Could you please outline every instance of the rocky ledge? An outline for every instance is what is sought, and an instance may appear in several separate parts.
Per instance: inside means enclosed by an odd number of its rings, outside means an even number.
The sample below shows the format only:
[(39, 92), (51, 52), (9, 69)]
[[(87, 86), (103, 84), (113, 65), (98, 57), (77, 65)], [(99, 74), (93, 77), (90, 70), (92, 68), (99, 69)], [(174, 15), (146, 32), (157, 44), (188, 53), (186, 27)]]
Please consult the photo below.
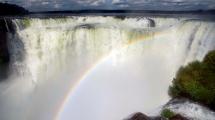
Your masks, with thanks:
[(13, 24), (12, 26), (12, 21), (8, 19), (0, 18), (0, 81), (2, 81), (2, 79), (6, 78), (8, 74), (9, 65), (10, 59), (10, 57), (8, 45), (8, 33), (14, 33)]
[(179, 99), (174, 99), (170, 100), (167, 104), (162, 107), (162, 109), (157, 116), (148, 116), (144, 114), (139, 112), (137, 113), (132, 114), (131, 116), (124, 120), (214, 120), (215, 116), (215, 112), (214, 112), (208, 108), (203, 105), (200, 105), (199, 103), (191, 101), (191, 100), (183, 98)]
[(166, 118), (161, 116), (153, 117), (148, 116), (142, 113), (139, 112), (134, 114), (129, 118), (124, 120), (190, 120), (184, 117), (179, 114), (177, 114), (173, 116), (169, 117), (171, 118)]
[(12, 22), (8, 17), (5, 16), (25, 15), (29, 13), (28, 11), (21, 7), (16, 5), (5, 3), (0, 3), (0, 81), (5, 77), (7, 76), (8, 66), (9, 66), (10, 58), (8, 46), (8, 41), (7, 36), (9, 32), (12, 33), (14, 32)]

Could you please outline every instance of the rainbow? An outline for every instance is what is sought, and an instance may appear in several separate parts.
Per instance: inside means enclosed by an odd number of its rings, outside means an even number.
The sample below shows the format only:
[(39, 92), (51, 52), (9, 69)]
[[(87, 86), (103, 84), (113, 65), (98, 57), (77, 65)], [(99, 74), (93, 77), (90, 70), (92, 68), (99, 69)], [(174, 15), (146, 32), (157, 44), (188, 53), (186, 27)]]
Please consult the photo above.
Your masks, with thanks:
[[(81, 84), (90, 73), (102, 63), (113, 54), (113, 51), (112, 51), (107, 54), (99, 58), (95, 63), (95, 64), (90, 65), (88, 68), (83, 74), (77, 81), (76, 83), (71, 85), (70, 89), (69, 89), (67, 94), (65, 96), (62, 103), (59, 106), (58, 104), (57, 113), (55, 117), (54, 115), (54, 120), (59, 120), (60, 118), (60, 116), (67, 103), (69, 102), (70, 98), (70, 97)], [(166, 29), (162, 31), (152, 32), (152, 31), (149, 33), (142, 34), (133, 39), (129, 40), (128, 41), (128, 42), (123, 45), (122, 46), (120, 49), (121, 50), (126, 47), (142, 41), (149, 40), (147, 39), (151, 38), (156, 35), (160, 35), (167, 32), (168, 35), (168, 29)]]

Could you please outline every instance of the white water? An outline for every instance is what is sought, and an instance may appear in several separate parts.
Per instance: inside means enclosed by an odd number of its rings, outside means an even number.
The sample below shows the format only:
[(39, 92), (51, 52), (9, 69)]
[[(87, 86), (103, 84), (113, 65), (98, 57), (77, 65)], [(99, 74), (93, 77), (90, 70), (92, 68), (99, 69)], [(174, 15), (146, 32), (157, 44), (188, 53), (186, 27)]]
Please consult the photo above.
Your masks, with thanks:
[[(42, 19), (14, 20), (14, 24), (16, 24), (17, 30), (15, 35), (10, 35), (10, 51), (12, 60), (11, 67), (13, 70), (9, 81), (1, 84), (1, 104), (3, 105), (1, 119), (18, 120), (28, 119), (33, 120), (48, 120), (54, 118), (59, 110), (59, 106), (64, 100), (64, 98), (68, 91), (84, 74), (90, 68), (91, 70), (71, 94), (69, 101), (60, 115), (60, 119), (97, 120), (116, 120), (121, 119), (134, 112), (140, 111), (141, 112), (150, 113), (158, 107), (168, 101), (167, 90), (175, 73), (180, 66), (197, 59), (200, 61), (209, 50), (214, 49), (215, 43), (213, 38), (215, 38), (215, 23), (211, 22), (195, 21), (181, 19), (167, 18), (149, 18), (155, 20), (156, 27), (150, 27), (150, 20), (146, 18), (129, 18), (122, 20), (110, 17), (72, 17), (74, 18), (54, 19)], [(10, 111), (10, 116), (6, 113)]]
[[(173, 111), (193, 120), (193, 119), (196, 120), (214, 120), (215, 116), (215, 112), (214, 112), (203, 106), (197, 104), (197, 103), (189, 101), (190, 100), (174, 100), (170, 102), (171, 103), (169, 104), (165, 105), (164, 108), (167, 108)], [(173, 105), (171, 102), (175, 102), (174, 103)]]

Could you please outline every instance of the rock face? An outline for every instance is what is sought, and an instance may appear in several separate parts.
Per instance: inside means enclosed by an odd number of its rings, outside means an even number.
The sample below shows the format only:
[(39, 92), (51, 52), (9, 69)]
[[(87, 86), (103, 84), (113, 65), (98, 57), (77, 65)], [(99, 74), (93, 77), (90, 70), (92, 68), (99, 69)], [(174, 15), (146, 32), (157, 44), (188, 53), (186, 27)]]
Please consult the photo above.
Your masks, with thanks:
[(6, 41), (7, 37), (5, 33), (0, 31), (0, 63), (8, 63), (9, 61), (9, 55), (7, 45), (7, 39)]
[(8, 31), (6, 27), (5, 21), (4, 19), (0, 19), (0, 81), (1, 81), (5, 78), (7, 77), (9, 65), (10, 58), (7, 42), (7, 33)]
[(9, 62), (9, 55), (7, 45), (7, 32), (5, 27), (5, 23), (4, 20), (0, 20), (0, 63), (5, 63)]
[(142, 113), (138, 112), (139, 113), (135, 113), (135, 114), (131, 116), (132, 117), (125, 120), (151, 120), (151, 118), (147, 116)]
[(28, 11), (23, 8), (16, 5), (9, 4), (5, 3), (0, 3), (0, 14), (1, 16), (8, 15), (23, 15), (28, 13)]
[(148, 17), (149, 25), (149, 27), (155, 27), (156, 25), (154, 20), (153, 19), (149, 19)]
[(188, 120), (188, 119), (178, 114), (170, 118), (170, 120)]
[(190, 120), (184, 117), (179, 114), (177, 114), (170, 118), (169, 119), (161, 117), (161, 116), (154, 117), (150, 117), (142, 113), (139, 112), (134, 114), (129, 118), (124, 120)]

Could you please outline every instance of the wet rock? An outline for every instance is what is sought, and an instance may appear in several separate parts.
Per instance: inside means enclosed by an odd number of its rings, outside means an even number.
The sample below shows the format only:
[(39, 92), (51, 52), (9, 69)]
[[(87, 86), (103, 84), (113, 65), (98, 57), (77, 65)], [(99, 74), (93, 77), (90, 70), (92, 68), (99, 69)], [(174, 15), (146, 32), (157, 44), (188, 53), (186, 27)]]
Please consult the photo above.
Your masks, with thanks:
[(5, 24), (5, 20), (4, 19), (0, 19), (0, 64), (3, 63), (8, 63), (9, 61), (9, 53), (7, 43), (7, 31), (8, 33), (7, 28)]
[(136, 113), (132, 115), (130, 115), (132, 116), (127, 119), (124, 120), (167, 120), (159, 116), (155, 116), (155, 117), (148, 116), (142, 113), (138, 112)]
[(9, 51), (7, 43), (7, 32), (8, 32), (7, 28), (5, 24), (5, 20), (4, 19), (0, 19), (0, 81), (1, 81), (5, 78), (6, 78), (8, 74), (8, 70), (10, 59)]
[(151, 118), (142, 113), (139, 112), (134, 114), (128, 119), (126, 120), (151, 120)]
[(190, 120), (178, 114), (176, 114), (176, 115), (170, 118), (170, 120)]
[(9, 54), (7, 44), (7, 39), (6, 41), (7, 37), (5, 34), (6, 33), (0, 32), (0, 64), (7, 63), (9, 62)]
[(149, 18), (148, 19), (149, 23), (149, 27), (155, 27), (156, 25), (154, 20)]
[(151, 117), (139, 112), (134, 114), (129, 118), (124, 120), (189, 120), (188, 118), (181, 116), (183, 115), (177, 114), (170, 118), (169, 119), (161, 117), (162, 116)]

